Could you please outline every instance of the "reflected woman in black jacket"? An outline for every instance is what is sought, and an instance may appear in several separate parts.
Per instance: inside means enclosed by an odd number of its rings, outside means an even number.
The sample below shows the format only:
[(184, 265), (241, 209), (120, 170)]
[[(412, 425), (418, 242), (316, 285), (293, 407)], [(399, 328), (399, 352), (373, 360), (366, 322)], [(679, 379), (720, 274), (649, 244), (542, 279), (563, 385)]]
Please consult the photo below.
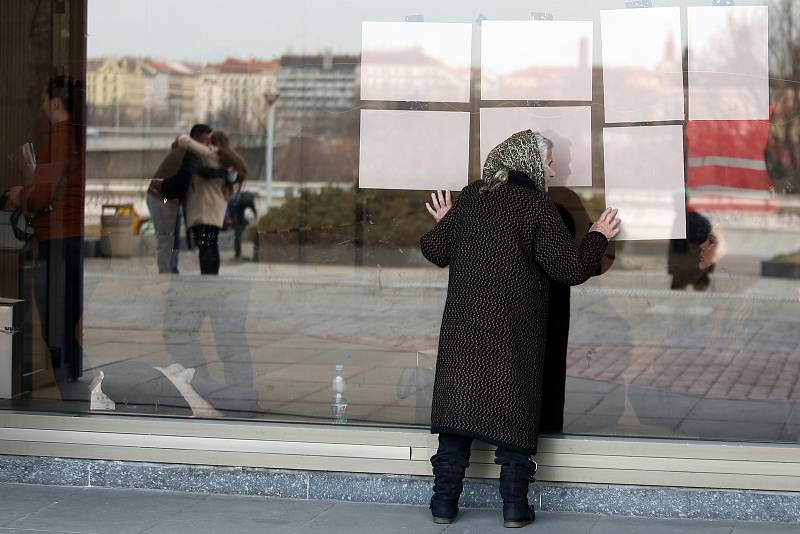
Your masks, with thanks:
[[(546, 350), (544, 364), (540, 427), (542, 433), (563, 433), (568, 343), (570, 322), (571, 292), (570, 287), (551, 279), (549, 283), (550, 301), (549, 299)], [(580, 197), (573, 191), (565, 187), (552, 187), (547, 183), (547, 195), (554, 203), (560, 216), (571, 235), (580, 243), (593, 223)], [(610, 242), (603, 256), (600, 268), (594, 275), (602, 274), (610, 268), (614, 259), (614, 243)]]

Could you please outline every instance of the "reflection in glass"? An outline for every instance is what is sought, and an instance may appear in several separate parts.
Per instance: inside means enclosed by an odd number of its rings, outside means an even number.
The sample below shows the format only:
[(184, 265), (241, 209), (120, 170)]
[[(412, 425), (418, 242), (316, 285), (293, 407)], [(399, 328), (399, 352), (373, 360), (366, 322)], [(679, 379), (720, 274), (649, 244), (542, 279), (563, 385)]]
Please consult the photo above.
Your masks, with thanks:
[(480, 112), (481, 126), (481, 161), (484, 161), (489, 151), (495, 146), (515, 132), (529, 129), (540, 132), (557, 146), (558, 150), (553, 152), (556, 176), (551, 185), (555, 187), (562, 186), (592, 186), (591, 124), (591, 111), (589, 107), (574, 106), (569, 107), (485, 108)]
[(763, 120), (768, 118), (769, 97), (768, 88), (768, 6), (746, 6), (724, 7), (688, 7), (689, 115), (690, 120)]
[(428, 190), (442, 189), (459, 190), (466, 185), (468, 174), (469, 136), (470, 113), (449, 112), (378, 110), (361, 110), (361, 149), (359, 173), (359, 187), (366, 188)]
[[(606, 205), (628, 200), (661, 214), (656, 236), (672, 236), (674, 221), (686, 220), (686, 238), (621, 241), (611, 270), (571, 291), (564, 417), (564, 432), (712, 439), (800, 440), (800, 307), (797, 290), (800, 273), (800, 175), (799, 64), (795, 58), (800, 1), (770, 0), (768, 29), (758, 13), (697, 37), (697, 17), (690, 16), (691, 33), (701, 42), (689, 89), (723, 106), (758, 104), (758, 120), (689, 120), (683, 133), (654, 139), (648, 128), (627, 131), (625, 142), (609, 140), (605, 178), (602, 159), (604, 116), (613, 100), (600, 72), (612, 58), (592, 45), (592, 29), (603, 22), (597, 1), (560, 2), (553, 15), (588, 22), (526, 21), (532, 8), (507, 0), (473, 3), (422, 2), (412, 10), (407, 3), (309, 0), (298, 4), (233, 0), (223, 9), (208, 0), (90, 0), (87, 29), (81, 16), (48, 16), (55, 3), (43, 2), (38, 12), (23, 1), (2, 3), (12, 16), (0, 19), (0, 37), (20, 72), (8, 78), (8, 104), (0, 107), (0, 191), (28, 183), (13, 161), (20, 146), (32, 141), (38, 157), (50, 128), (41, 116), (40, 90), (69, 54), (69, 74), (79, 77), (86, 58), (88, 113), (82, 283), (73, 281), (64, 288), (72, 296), (83, 294), (83, 318), (76, 330), (83, 349), (82, 376), (62, 391), (53, 387), (53, 367), (32, 290), (36, 252), (0, 264), (2, 296), (25, 298), (23, 369), (14, 353), (15, 383), (26, 384), (3, 407), (38, 410), (112, 409), (120, 413), (330, 422), (331, 382), (337, 364), (344, 363), (350, 424), (427, 424), (447, 272), (427, 266), (418, 249), (419, 236), (431, 227), (424, 205), (430, 191), (358, 188), (360, 137), (377, 145), (375, 167), (360, 178), (380, 178), (377, 187), (460, 187), (479, 173), (488, 130), (525, 120), (518, 128), (538, 125), (556, 140), (556, 174), (588, 180), (579, 188), (552, 187), (549, 194), (568, 211), (581, 233), (580, 203), (593, 219)], [(515, 111), (496, 110), (478, 98), (427, 106), (431, 109), (472, 113), (470, 119), (430, 120), (424, 130), (404, 134), (397, 120), (360, 122), (362, 110), (402, 106), (362, 100), (361, 70), (372, 52), (362, 55), (362, 22), (372, 20), (398, 21), (411, 12), (425, 12), (426, 20), (469, 26), (483, 13), (486, 38), (472, 44), (472, 55), (484, 48), (483, 98), (532, 99), (536, 102), (494, 102)], [(238, 253), (235, 208), (219, 236), (220, 276), (200, 277), (197, 251), (182, 222), (175, 232), (178, 204), (155, 210), (147, 187), (178, 133), (187, 133), (196, 121), (227, 132), (252, 171), (244, 187), (258, 216), (247, 215)], [(582, 172), (581, 133), (570, 134), (570, 115), (552, 102), (579, 99), (576, 116), (592, 106), (592, 172)], [(434, 86), (405, 78), (399, 89), (465, 91), (467, 74), (429, 63), (421, 70)], [(267, 94), (275, 94), (274, 179), (269, 207), (265, 185)], [(75, 23), (54, 56), (50, 20)], [(111, 234), (130, 244), (130, 257), (106, 256)], [(652, 64), (668, 53), (668, 39), (653, 35), (659, 46), (643, 46)], [(764, 38), (770, 39), (769, 123), (766, 119)], [(101, 231), (101, 215), (106, 204), (126, 205), (107, 214), (121, 224)], [(685, 216), (679, 208), (685, 156), (688, 204)], [(632, 180), (631, 195), (615, 187), (619, 169)], [(156, 264), (157, 232), (163, 235), (163, 275)], [(436, 111), (408, 111), (409, 121), (428, 121)], [(465, 40), (442, 40), (434, 43), (463, 51)], [(88, 33), (88, 59), (73, 43)], [(626, 95), (641, 86), (632, 82), (610, 92)], [(627, 223), (647, 221), (634, 210), (622, 219)], [(730, 80), (729, 86), (703, 82), (703, 77)], [(759, 64), (758, 79), (740, 67)], [(682, 9), (709, 2), (673, 2)], [(647, 17), (648, 10), (631, 10), (631, 17)], [(47, 305), (55, 320), (63, 307)], [(715, 6), (714, 19), (730, 11)], [(676, 194), (651, 189), (660, 183)], [(169, 274), (177, 257), (179, 274)]]
[(681, 126), (651, 126), (644, 127), (606, 128), (603, 133), (604, 146), (606, 203), (618, 209), (623, 224), (618, 240), (681, 239), (686, 237), (683, 155), (683, 130)]
[[(704, 193), (708, 195), (724, 192), (729, 195), (734, 190), (750, 193), (749, 197), (753, 200), (768, 201), (771, 184), (764, 158), (764, 148), (768, 142), (769, 121), (701, 121), (693, 120), (686, 123), (686, 132), (688, 165), (687, 174), (687, 187), (699, 195)], [(692, 203), (709, 203), (714, 199), (698, 196), (691, 199)]]
[(366, 100), (449, 102), (468, 102), (470, 98), (470, 75), (472, 27), (468, 24), (439, 23), (385, 22), (364, 22), (362, 26), (361, 75), (361, 99)]
[(593, 25), (592, 21), (482, 21), (481, 98), (485, 100), (501, 100), (590, 101), (592, 97), (592, 45)]
[(669, 8), (613, 10), (601, 12), (605, 123), (682, 120), (684, 116), (683, 81), (681, 54), (681, 37), (680, 8)]

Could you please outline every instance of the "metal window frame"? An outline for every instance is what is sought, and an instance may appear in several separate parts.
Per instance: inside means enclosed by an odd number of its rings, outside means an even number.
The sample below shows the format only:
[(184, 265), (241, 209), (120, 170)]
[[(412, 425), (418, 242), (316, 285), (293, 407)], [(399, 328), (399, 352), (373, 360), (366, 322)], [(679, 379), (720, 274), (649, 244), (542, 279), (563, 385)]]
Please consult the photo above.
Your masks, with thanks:
[[(0, 410), (0, 454), (299, 470), (310, 470), (407, 475), (431, 475), (429, 457), (435, 452), (436, 438), (424, 429), (377, 427), (337, 427), (325, 425), (141, 417), (137, 416), (39, 414)], [(542, 437), (537, 458), (540, 468), (537, 479), (541, 481), (779, 491), (796, 491), (800, 484), (800, 445), (771, 443), (745, 443), (670, 439), (581, 436)], [(493, 464), (492, 446), (476, 442), (468, 477), (495, 478), (499, 476), (499, 467)]]

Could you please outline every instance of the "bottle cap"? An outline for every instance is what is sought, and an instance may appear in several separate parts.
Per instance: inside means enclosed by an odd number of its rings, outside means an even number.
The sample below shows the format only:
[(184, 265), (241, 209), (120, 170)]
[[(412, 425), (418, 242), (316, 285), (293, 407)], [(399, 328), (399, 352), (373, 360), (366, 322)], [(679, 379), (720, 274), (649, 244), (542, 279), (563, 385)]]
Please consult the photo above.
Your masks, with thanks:
[(344, 369), (344, 365), (342, 364), (336, 364), (336, 366), (335, 368), (337, 372), (342, 372)]

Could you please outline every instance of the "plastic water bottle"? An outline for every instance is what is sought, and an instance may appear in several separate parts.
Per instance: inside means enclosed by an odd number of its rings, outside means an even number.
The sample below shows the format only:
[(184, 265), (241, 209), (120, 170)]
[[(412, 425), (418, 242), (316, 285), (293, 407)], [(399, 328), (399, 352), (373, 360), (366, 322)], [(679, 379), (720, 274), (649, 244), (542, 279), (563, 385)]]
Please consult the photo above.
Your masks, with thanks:
[(346, 397), (346, 385), (344, 377), (344, 368), (343, 364), (337, 364), (335, 369), (336, 373), (332, 381), (332, 398), (331, 411), (334, 424), (344, 424), (348, 423), (347, 412), (348, 405)]

